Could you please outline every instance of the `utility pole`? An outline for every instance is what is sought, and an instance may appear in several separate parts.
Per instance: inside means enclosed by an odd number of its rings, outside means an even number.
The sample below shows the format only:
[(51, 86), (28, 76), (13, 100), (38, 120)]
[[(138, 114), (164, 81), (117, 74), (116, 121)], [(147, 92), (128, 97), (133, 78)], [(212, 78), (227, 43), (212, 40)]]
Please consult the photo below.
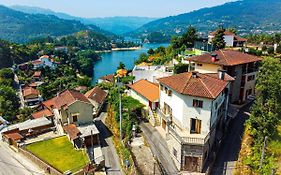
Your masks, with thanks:
[(117, 82), (118, 86), (119, 100), (119, 111), (120, 125), (120, 141), (122, 141), (122, 105), (121, 98), (120, 85), (121, 87), (120, 77), (118, 77)]
[(92, 160), (93, 158), (92, 162), (94, 162), (94, 153), (93, 140), (93, 131), (91, 129), (91, 148), (93, 153), (92, 154), (93, 157)]
[(262, 154), (261, 157), (259, 169), (263, 168), (262, 167), (263, 162), (265, 154), (265, 150), (267, 142), (268, 137), (266, 135), (264, 141), (264, 142), (262, 150)]

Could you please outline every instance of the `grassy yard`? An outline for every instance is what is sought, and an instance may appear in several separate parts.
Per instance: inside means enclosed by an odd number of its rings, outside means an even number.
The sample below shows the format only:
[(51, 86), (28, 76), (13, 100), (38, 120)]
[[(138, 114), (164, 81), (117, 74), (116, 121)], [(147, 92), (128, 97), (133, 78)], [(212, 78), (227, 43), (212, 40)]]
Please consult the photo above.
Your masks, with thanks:
[(277, 159), (276, 160), (276, 165), (278, 166), (277, 169), (277, 173), (278, 171), (280, 175), (281, 173), (281, 124), (279, 124), (278, 127), (278, 133), (274, 136), (273, 140), (269, 143), (269, 150), (274, 154)]
[(61, 137), (45, 141), (43, 141), (28, 145), (26, 148), (31, 152), (40, 158), (59, 170), (59, 171), (64, 172), (68, 170), (75, 172), (79, 170), (89, 162), (89, 159), (87, 155), (84, 151), (76, 150), (66, 136), (62, 137)]

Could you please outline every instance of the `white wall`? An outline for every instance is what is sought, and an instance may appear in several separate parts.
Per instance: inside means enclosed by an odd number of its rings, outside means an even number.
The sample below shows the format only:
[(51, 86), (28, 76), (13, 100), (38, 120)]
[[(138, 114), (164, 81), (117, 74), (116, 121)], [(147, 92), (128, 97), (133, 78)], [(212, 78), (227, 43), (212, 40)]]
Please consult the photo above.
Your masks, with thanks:
[(131, 89), (130, 92), (130, 96), (135, 99), (139, 101), (139, 102), (143, 104), (147, 107), (149, 107), (149, 101), (141, 95), (136, 92), (135, 91)]
[[(200, 73), (217, 73), (219, 69), (223, 68), (222, 67), (218, 65), (205, 63), (195, 63), (195, 71), (198, 71)], [(198, 64), (200, 64), (203, 66), (198, 66)]]
[(234, 47), (233, 46), (234, 40), (234, 36), (230, 35), (224, 35), (224, 40), (226, 44), (226, 46)]

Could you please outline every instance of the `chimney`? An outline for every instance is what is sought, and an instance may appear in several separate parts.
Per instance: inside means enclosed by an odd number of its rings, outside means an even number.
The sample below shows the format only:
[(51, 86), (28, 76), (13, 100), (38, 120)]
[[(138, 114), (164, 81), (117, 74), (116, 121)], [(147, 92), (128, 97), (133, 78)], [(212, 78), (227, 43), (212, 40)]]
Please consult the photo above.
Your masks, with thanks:
[(219, 79), (224, 80), (225, 80), (225, 78), (226, 70), (219, 69), (218, 71), (219, 75)]
[(198, 72), (194, 71), (192, 73), (192, 77), (194, 78), (198, 78), (197, 77)]
[(211, 55), (212, 59), (212, 62), (214, 62), (218, 61), (218, 58), (216, 53), (212, 53)]

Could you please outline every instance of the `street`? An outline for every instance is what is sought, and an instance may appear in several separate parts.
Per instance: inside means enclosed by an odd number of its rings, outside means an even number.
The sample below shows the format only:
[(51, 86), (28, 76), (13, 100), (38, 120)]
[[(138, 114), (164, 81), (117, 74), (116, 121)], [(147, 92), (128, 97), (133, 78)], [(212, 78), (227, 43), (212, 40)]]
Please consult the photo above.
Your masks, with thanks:
[(243, 107), (240, 111), (236, 117), (230, 124), (228, 131), (224, 140), (223, 141), (218, 153), (218, 155), (211, 174), (214, 175), (232, 175), (235, 168), (235, 164), (238, 159), (239, 154), (244, 130), (244, 124), (248, 117), (249, 117), (249, 113), (252, 102)]
[(99, 117), (95, 120), (95, 123), (97, 127), (100, 132), (100, 140), (104, 157), (105, 157), (105, 161), (106, 171), (108, 175), (122, 175), (123, 173), (119, 162), (119, 158), (112, 140), (112, 135), (104, 123), (107, 113), (103, 112), (102, 112)]
[(45, 172), (41, 170), (29, 160), (21, 155), (17, 153), (16, 153), (12, 150), (11, 150), (7, 144), (1, 141), (1, 138), (0, 141), (0, 175), (43, 175), (44, 173)]
[(165, 174), (172, 175), (178, 174), (178, 171), (171, 157), (170, 156), (169, 150), (166, 142), (155, 128), (149, 123), (143, 123), (143, 121), (140, 125), (142, 131), (147, 141), (150, 146), (151, 150), (154, 155), (158, 160), (161, 164), (160, 167), (162, 164), (162, 168), (164, 168)]

